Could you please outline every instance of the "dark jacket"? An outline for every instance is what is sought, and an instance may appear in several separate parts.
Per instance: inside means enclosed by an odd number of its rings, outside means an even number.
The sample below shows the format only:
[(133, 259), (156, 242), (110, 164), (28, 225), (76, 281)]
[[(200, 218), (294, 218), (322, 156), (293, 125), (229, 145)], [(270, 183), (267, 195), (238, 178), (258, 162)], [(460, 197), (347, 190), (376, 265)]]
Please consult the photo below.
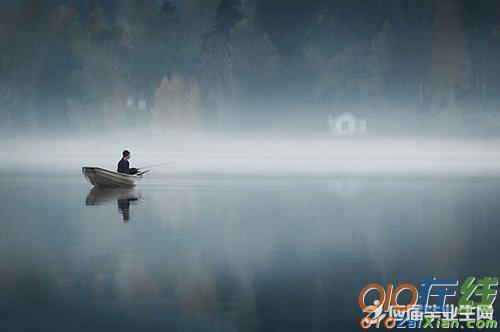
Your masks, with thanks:
[(117, 171), (119, 173), (132, 174), (136, 174), (138, 171), (138, 169), (134, 168), (129, 168), (129, 162), (126, 160), (122, 158), (119, 162), (118, 164)]

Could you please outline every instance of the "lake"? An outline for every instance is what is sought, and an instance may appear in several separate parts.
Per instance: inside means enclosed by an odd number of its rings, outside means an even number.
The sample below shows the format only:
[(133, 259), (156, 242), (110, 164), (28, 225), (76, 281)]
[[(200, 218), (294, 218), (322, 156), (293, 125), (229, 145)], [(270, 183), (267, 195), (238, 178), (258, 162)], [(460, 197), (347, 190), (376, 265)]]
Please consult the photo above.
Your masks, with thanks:
[(499, 251), (500, 179), (484, 177), (417, 178), (395, 177), (268, 177), (262, 176), (174, 177), (150, 175), (138, 188), (127, 190), (93, 190), (80, 174), (24, 173), (2, 172), (0, 178), (0, 331), (114, 331), (161, 330), (252, 331), (360, 330), (359, 321), (363, 316), (357, 302), (359, 292), (367, 283), (396, 284), (407, 282), (417, 285), (422, 279), (436, 277), (463, 280), (468, 276), (498, 276), (500, 271)]

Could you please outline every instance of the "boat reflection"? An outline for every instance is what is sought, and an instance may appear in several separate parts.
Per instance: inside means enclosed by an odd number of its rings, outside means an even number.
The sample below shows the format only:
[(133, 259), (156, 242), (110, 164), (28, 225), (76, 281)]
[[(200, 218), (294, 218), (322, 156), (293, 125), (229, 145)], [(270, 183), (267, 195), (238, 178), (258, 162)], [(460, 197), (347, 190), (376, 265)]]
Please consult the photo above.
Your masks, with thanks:
[(86, 197), (85, 203), (87, 206), (102, 205), (107, 204), (116, 200), (118, 209), (118, 211), (122, 214), (124, 223), (130, 221), (130, 210), (131, 202), (137, 202), (143, 198), (141, 190), (137, 188), (101, 188), (93, 187), (89, 192)]

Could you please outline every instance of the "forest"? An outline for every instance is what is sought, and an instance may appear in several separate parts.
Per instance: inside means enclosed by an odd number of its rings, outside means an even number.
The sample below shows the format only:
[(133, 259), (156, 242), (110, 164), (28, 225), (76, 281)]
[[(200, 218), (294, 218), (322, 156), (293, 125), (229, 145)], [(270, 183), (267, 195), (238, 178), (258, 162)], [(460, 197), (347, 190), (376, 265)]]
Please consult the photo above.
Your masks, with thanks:
[(328, 135), (326, 124), (327, 116), (348, 112), (367, 119), (370, 135), (408, 135), (497, 136), (500, 132), (500, 2), (480, 0), (405, 1), (319, 0), (179, 0), (175, 1), (129, 0), (121, 1), (25, 0), (0, 3), (0, 128), (2, 132), (35, 132), (92, 133), (138, 127), (153, 133), (178, 131), (267, 134), (272, 133)]

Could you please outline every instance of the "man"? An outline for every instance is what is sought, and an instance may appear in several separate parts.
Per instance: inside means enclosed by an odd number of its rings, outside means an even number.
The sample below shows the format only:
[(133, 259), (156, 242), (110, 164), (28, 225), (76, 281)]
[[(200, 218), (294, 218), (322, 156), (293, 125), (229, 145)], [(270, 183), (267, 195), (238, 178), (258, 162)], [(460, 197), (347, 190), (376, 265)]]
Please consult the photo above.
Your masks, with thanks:
[(139, 171), (138, 170), (137, 168), (129, 168), (129, 164), (128, 160), (130, 157), (130, 153), (128, 150), (124, 150), (122, 154), (123, 156), (121, 160), (120, 160), (118, 164), (117, 171), (119, 173), (131, 174), (135, 174)]

